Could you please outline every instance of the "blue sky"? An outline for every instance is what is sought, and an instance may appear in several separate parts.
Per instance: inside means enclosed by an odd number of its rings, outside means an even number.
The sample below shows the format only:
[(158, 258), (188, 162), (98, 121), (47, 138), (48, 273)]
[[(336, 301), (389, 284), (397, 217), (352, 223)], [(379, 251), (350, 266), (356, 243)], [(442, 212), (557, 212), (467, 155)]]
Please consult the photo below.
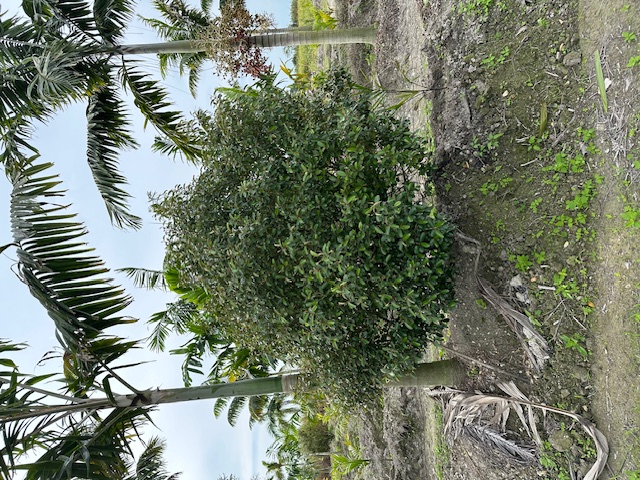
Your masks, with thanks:
[[(33, 141), (45, 161), (52, 161), (68, 192), (66, 198), (90, 232), (87, 241), (112, 269), (131, 266), (157, 269), (162, 267), (163, 249), (161, 228), (148, 213), (147, 192), (160, 192), (191, 179), (196, 172), (190, 165), (163, 157), (149, 150), (155, 132), (151, 128), (144, 130), (141, 116), (131, 107), (135, 136), (142, 146), (138, 150), (124, 153), (121, 158), (121, 170), (130, 182), (128, 190), (134, 197), (131, 202), (132, 212), (144, 218), (144, 227), (138, 231), (121, 231), (111, 226), (86, 164), (86, 128), (85, 105), (78, 104), (57, 115), (46, 125), (38, 125)], [(148, 433), (166, 438), (169, 471), (182, 471), (184, 480), (216, 479), (223, 473), (238, 475), (241, 480), (248, 480), (252, 474), (260, 472), (265, 449), (271, 442), (264, 428), (249, 430), (247, 418), (241, 418), (235, 428), (231, 428), (224, 419), (215, 420), (211, 400), (186, 404), (164, 406), (152, 415), (158, 429), (149, 428)], [(41, 373), (59, 371), (59, 361), (54, 359), (39, 368), (35, 366), (43, 355), (57, 346), (53, 325), (44, 311), (12, 272), (16, 257), (9, 248), (0, 258), (0, 304), (5, 307), (0, 337), (30, 344), (29, 348), (14, 357), (24, 373)], [(128, 370), (126, 377), (137, 389), (182, 386), (180, 368), (181, 358), (154, 354), (142, 349), (129, 357), (128, 361), (151, 360), (155, 362)], [(143, 338), (150, 332), (144, 321), (153, 313), (162, 309), (172, 298), (166, 294), (135, 289), (125, 277), (113, 272), (116, 282), (124, 285), (135, 300), (126, 313), (141, 320), (138, 324), (117, 333), (130, 338)], [(198, 98), (194, 100), (189, 94), (186, 81), (173, 72), (164, 83), (178, 109), (187, 113), (199, 107), (208, 109), (210, 96), (216, 87), (226, 84), (216, 76), (212, 65), (202, 76)], [(273, 13), (278, 27), (289, 25), (290, 4), (282, 0), (247, 0), (249, 11)], [(6, 180), (0, 180), (0, 245), (12, 242), (9, 220), (9, 204), (10, 186)], [(127, 34), (128, 43), (154, 42), (155, 37), (148, 28), (136, 23)], [(150, 1), (141, 1), (136, 12), (144, 16), (154, 16)], [(12, 13), (19, 11), (20, 2), (3, 0), (0, 9)], [(143, 59), (146, 71), (157, 72), (155, 57), (147, 56)], [(271, 52), (272, 63), (276, 66), (286, 58), (282, 49)], [(169, 347), (177, 347), (182, 341), (175, 338)]]

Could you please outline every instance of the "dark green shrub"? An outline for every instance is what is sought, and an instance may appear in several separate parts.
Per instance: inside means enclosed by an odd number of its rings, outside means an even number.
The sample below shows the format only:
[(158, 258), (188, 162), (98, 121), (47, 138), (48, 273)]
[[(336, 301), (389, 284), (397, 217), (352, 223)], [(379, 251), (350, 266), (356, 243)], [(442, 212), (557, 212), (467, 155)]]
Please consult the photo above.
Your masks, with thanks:
[(305, 455), (330, 452), (330, 443), (333, 438), (332, 434), (329, 430), (328, 425), (316, 419), (310, 419), (305, 417), (298, 428), (298, 439), (300, 451)]
[(421, 141), (387, 111), (375, 109), (366, 95), (357, 94), (344, 73), (333, 73), (310, 90), (280, 89), (267, 79), (257, 86), (217, 98), (215, 115), (199, 114), (206, 160), (201, 173), (191, 184), (166, 193), (153, 208), (165, 224), (168, 266), (179, 268), (184, 286), (204, 286), (211, 298), (205, 307), (223, 331), (239, 345), (274, 355), (305, 370), (322, 386), (344, 398), (359, 399), (365, 391), (387, 377), (412, 369), (426, 342), (440, 336), (445, 323), (443, 315), (453, 301), (450, 261), (451, 228), (432, 206), (415, 201), (419, 188), (411, 179), (430, 172)]

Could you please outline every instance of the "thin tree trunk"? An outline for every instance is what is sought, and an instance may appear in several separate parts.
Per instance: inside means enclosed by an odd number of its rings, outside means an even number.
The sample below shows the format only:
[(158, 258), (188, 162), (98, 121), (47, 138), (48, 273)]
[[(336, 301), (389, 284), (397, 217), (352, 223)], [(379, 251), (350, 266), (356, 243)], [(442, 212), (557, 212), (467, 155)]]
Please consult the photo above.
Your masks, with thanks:
[[(9, 415), (0, 418), (0, 424), (17, 420), (37, 417), (51, 414), (87, 410), (97, 410), (117, 407), (122, 408), (131, 408), (206, 399), (223, 398), (243, 396), (266, 395), (276, 393), (293, 393), (299, 374), (286, 374), (277, 376), (194, 387), (151, 390), (134, 394), (122, 395), (117, 395), (107, 398), (85, 400), (70, 404), (32, 409), (26, 412)], [(393, 382), (387, 383), (384, 387), (415, 387), (458, 386), (465, 379), (465, 369), (455, 360), (445, 360), (436, 362), (420, 364), (413, 374)]]
[[(288, 46), (294, 46), (316, 44), (329, 44), (374, 43), (376, 35), (376, 27), (372, 27), (313, 31), (296, 27), (285, 29), (276, 29), (249, 36), (249, 41), (253, 44), (264, 48)], [(147, 44), (135, 44), (116, 47), (117, 52), (124, 55), (147, 54), (194, 53), (204, 51), (204, 43), (190, 40), (183, 40), (179, 41), (165, 42)]]

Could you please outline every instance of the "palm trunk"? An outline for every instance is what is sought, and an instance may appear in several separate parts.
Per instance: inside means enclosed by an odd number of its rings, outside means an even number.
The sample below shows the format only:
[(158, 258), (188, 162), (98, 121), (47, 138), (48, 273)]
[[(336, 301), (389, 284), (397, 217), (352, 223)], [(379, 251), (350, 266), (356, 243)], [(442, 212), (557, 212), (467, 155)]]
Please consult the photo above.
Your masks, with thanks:
[(277, 33), (273, 33), (267, 32), (263, 34), (256, 34), (249, 37), (251, 43), (258, 46), (268, 48), (275, 47), (309, 45), (313, 44), (321, 45), (330, 44), (334, 45), (339, 44), (345, 44), (364, 43), (373, 44), (376, 36), (376, 29), (373, 27), (359, 28), (311, 31), (304, 31), (296, 30)]
[[(194, 387), (144, 391), (136, 394), (118, 395), (108, 398), (86, 400), (64, 405), (43, 407), (22, 413), (10, 414), (0, 418), (0, 424), (52, 414), (77, 411), (98, 410), (112, 408), (137, 408), (141, 406), (148, 406), (197, 400), (243, 396), (265, 395), (277, 393), (293, 393), (299, 374), (285, 374), (285, 375)], [(454, 387), (460, 385), (465, 377), (465, 370), (456, 360), (445, 360), (436, 362), (420, 364), (413, 374), (386, 384), (385, 387), (418, 387), (429, 388), (439, 386), (447, 386)]]
[[(376, 35), (376, 27), (372, 27), (313, 31), (296, 27), (285, 29), (276, 29), (252, 35), (248, 38), (251, 44), (264, 48), (316, 44), (331, 44), (374, 43)], [(124, 55), (147, 54), (194, 53), (204, 51), (204, 44), (197, 41), (182, 40), (178, 41), (143, 44), (124, 45), (116, 48), (117, 52)]]

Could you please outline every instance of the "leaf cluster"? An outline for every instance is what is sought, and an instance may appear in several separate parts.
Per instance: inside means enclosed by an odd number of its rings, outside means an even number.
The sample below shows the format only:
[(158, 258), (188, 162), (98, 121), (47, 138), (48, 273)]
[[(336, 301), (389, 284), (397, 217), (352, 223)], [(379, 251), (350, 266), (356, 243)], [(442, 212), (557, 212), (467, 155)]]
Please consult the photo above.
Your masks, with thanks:
[(210, 298), (203, 307), (220, 330), (239, 345), (274, 356), (310, 372), (313, 379), (346, 400), (359, 398), (382, 380), (412, 369), (426, 342), (440, 336), (445, 324), (444, 314), (452, 304), (452, 272), (449, 259), (452, 227), (429, 204), (416, 201), (421, 189), (415, 179), (418, 174), (426, 176), (431, 170), (421, 141), (387, 111), (373, 108), (367, 94), (356, 94), (350, 79), (342, 72), (333, 72), (309, 90), (279, 88), (268, 78), (243, 91), (235, 90), (217, 98), (214, 116), (199, 115), (205, 140), (202, 173), (190, 184), (165, 193), (153, 206), (156, 215), (164, 222), (167, 248), (166, 265), (178, 269), (183, 287), (206, 289)]

